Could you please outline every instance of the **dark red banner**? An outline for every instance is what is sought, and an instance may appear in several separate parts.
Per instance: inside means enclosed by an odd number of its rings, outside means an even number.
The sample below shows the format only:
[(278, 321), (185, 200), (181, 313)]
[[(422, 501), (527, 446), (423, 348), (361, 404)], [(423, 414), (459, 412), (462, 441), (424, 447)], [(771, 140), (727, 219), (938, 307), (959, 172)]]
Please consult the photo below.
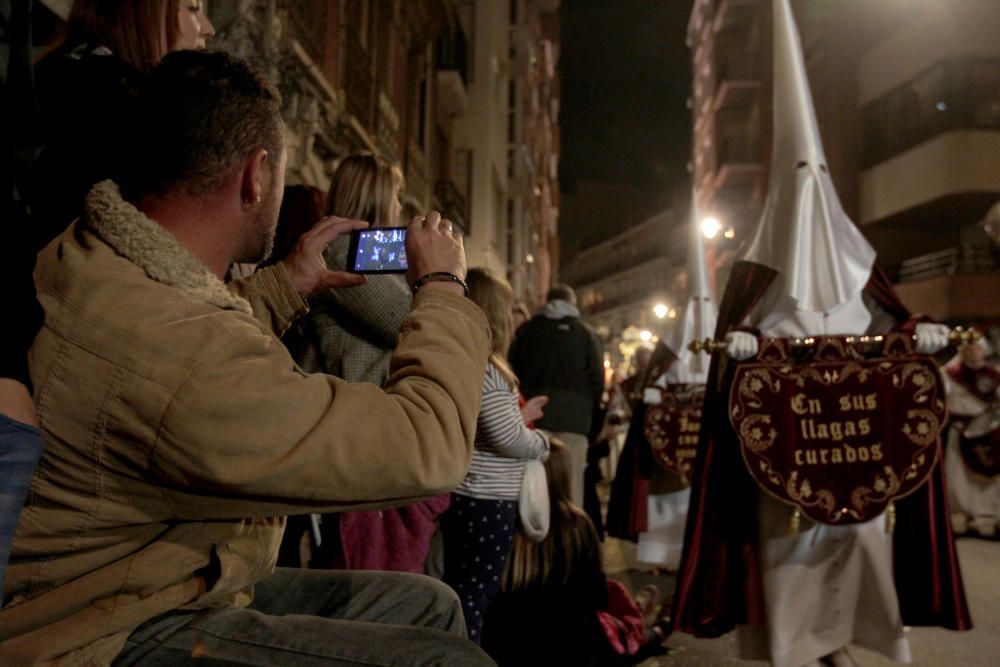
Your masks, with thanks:
[(852, 337), (819, 337), (808, 339), (764, 339), (755, 362), (739, 364), (729, 397), (730, 419), (738, 436), (747, 468), (760, 487), (780, 500), (798, 507), (807, 517), (823, 524), (840, 525), (865, 522), (881, 514), (892, 500), (907, 495), (921, 486), (936, 463), (936, 443), (946, 418), (943, 383), (938, 368), (930, 358), (915, 354), (910, 334), (891, 334), (875, 339)]
[(645, 436), (651, 447), (657, 461), (665, 468), (680, 475), (688, 485), (691, 481), (698, 442), (705, 391), (705, 386), (701, 384), (670, 384), (663, 393), (661, 403), (647, 408), (645, 423)]

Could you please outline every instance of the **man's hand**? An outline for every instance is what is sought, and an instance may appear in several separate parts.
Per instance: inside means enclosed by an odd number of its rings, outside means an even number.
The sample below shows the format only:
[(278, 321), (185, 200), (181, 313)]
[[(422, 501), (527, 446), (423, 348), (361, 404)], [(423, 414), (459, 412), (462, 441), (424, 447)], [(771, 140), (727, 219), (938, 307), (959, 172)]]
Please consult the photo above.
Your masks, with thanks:
[(915, 328), (916, 344), (916, 351), (921, 354), (935, 354), (949, 344), (949, 336), (950, 330), (948, 326), (942, 324), (928, 323), (918, 323)]
[(368, 227), (368, 222), (329, 216), (323, 218), (308, 231), (301, 236), (289, 255), (282, 261), (295, 288), (304, 298), (331, 288), (360, 286), (366, 283), (365, 276), (344, 271), (333, 271), (328, 268), (324, 255), (325, 250), (334, 239), (342, 234)]
[(726, 354), (730, 357), (738, 361), (743, 361), (756, 355), (759, 349), (759, 344), (757, 338), (751, 334), (739, 331), (734, 331), (727, 334), (725, 338), (727, 345), (726, 350)]
[(527, 400), (520, 410), (524, 423), (529, 424), (543, 417), (543, 408), (549, 401), (548, 396), (540, 395)]
[[(435, 210), (424, 216), (417, 216), (412, 219), (408, 229), (406, 240), (406, 251), (408, 264), (407, 279), (411, 285), (422, 276), (436, 272), (444, 272), (451, 273), (464, 280), (466, 273), (466, 260), (462, 235), (454, 231), (452, 223), (444, 218)], [(464, 290), (456, 283), (440, 281), (427, 283), (421, 289), (431, 288), (446, 289), (462, 294)]]

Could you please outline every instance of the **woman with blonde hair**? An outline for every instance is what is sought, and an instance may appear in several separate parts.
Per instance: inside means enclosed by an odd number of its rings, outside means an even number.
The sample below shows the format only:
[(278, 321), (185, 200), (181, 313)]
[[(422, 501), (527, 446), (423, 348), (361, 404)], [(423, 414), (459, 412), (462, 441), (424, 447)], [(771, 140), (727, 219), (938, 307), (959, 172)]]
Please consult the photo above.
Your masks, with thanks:
[(453, 587), (461, 598), (470, 639), (479, 643), (482, 624), (489, 606), (500, 587), (500, 577), (512, 543), (517, 517), (517, 502), (527, 460), (546, 457), (549, 449), (548, 437), (528, 428), (526, 424), (540, 417), (547, 398), (537, 396), (520, 409), (517, 378), (505, 359), (512, 335), (512, 289), (506, 281), (484, 268), (474, 268), (468, 271), (467, 280), (470, 298), (484, 310), (492, 335), (492, 349), (483, 388), (473, 456), (469, 472), (451, 497), (451, 506), (442, 517), (442, 533), (444, 540), (444, 581)]
[[(390, 360), (403, 322), (410, 309), (412, 294), (403, 276), (391, 274), (369, 274), (366, 284), (350, 289), (333, 289), (309, 299), (310, 310), (282, 339), (304, 371), (330, 373), (351, 382), (369, 382), (383, 387), (388, 377)], [(423, 572), (438, 515), (449, 505), (446, 495), (391, 510), (352, 512), (322, 515), (319, 541), (309, 565), (342, 569)], [(337, 164), (326, 198), (325, 214), (366, 221), (373, 227), (397, 227), (402, 209), (399, 199), (405, 182), (400, 168), (381, 156), (365, 152), (348, 155)], [(324, 254), (328, 265), (333, 270), (346, 270), (349, 235), (337, 237)], [(291, 248), (301, 231), (279, 225), (274, 248)]]

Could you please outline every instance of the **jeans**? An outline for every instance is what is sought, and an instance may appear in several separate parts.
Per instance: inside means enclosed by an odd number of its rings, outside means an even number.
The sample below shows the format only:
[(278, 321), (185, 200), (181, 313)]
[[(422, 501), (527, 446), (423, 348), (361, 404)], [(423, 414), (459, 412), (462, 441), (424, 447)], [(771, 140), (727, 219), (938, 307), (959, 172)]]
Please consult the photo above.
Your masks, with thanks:
[(278, 568), (275, 573), (255, 585), (254, 599), (250, 607), (168, 612), (145, 623), (133, 632), (113, 664), (117, 666), (232, 665), (292, 665), (297, 666), (364, 665), (368, 666), (407, 665), (477, 666), (494, 664), (477, 646), (465, 638), (465, 623), (456, 594), (445, 585), (431, 578), (412, 574), (288, 569)]
[(43, 445), (42, 435), (39, 429), (12, 419), (0, 414), (0, 484), (0, 592), (2, 592), (5, 570), (18, 520), (21, 514), (35, 468), (42, 453)]

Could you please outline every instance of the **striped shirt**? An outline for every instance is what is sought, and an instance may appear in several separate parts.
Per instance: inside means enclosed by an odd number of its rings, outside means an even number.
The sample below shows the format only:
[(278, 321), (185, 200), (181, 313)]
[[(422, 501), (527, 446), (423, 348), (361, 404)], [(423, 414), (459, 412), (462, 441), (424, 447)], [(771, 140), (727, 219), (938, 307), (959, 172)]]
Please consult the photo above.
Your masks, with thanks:
[(498, 369), (491, 362), (487, 368), (483, 389), (481, 409), (478, 417), (475, 447), (469, 472), (455, 492), (467, 496), (478, 498), (504, 500), (516, 500), (519, 495), (526, 460), (546, 457), (549, 447), (547, 437), (526, 427), (520, 412), (517, 393), (511, 387)]

